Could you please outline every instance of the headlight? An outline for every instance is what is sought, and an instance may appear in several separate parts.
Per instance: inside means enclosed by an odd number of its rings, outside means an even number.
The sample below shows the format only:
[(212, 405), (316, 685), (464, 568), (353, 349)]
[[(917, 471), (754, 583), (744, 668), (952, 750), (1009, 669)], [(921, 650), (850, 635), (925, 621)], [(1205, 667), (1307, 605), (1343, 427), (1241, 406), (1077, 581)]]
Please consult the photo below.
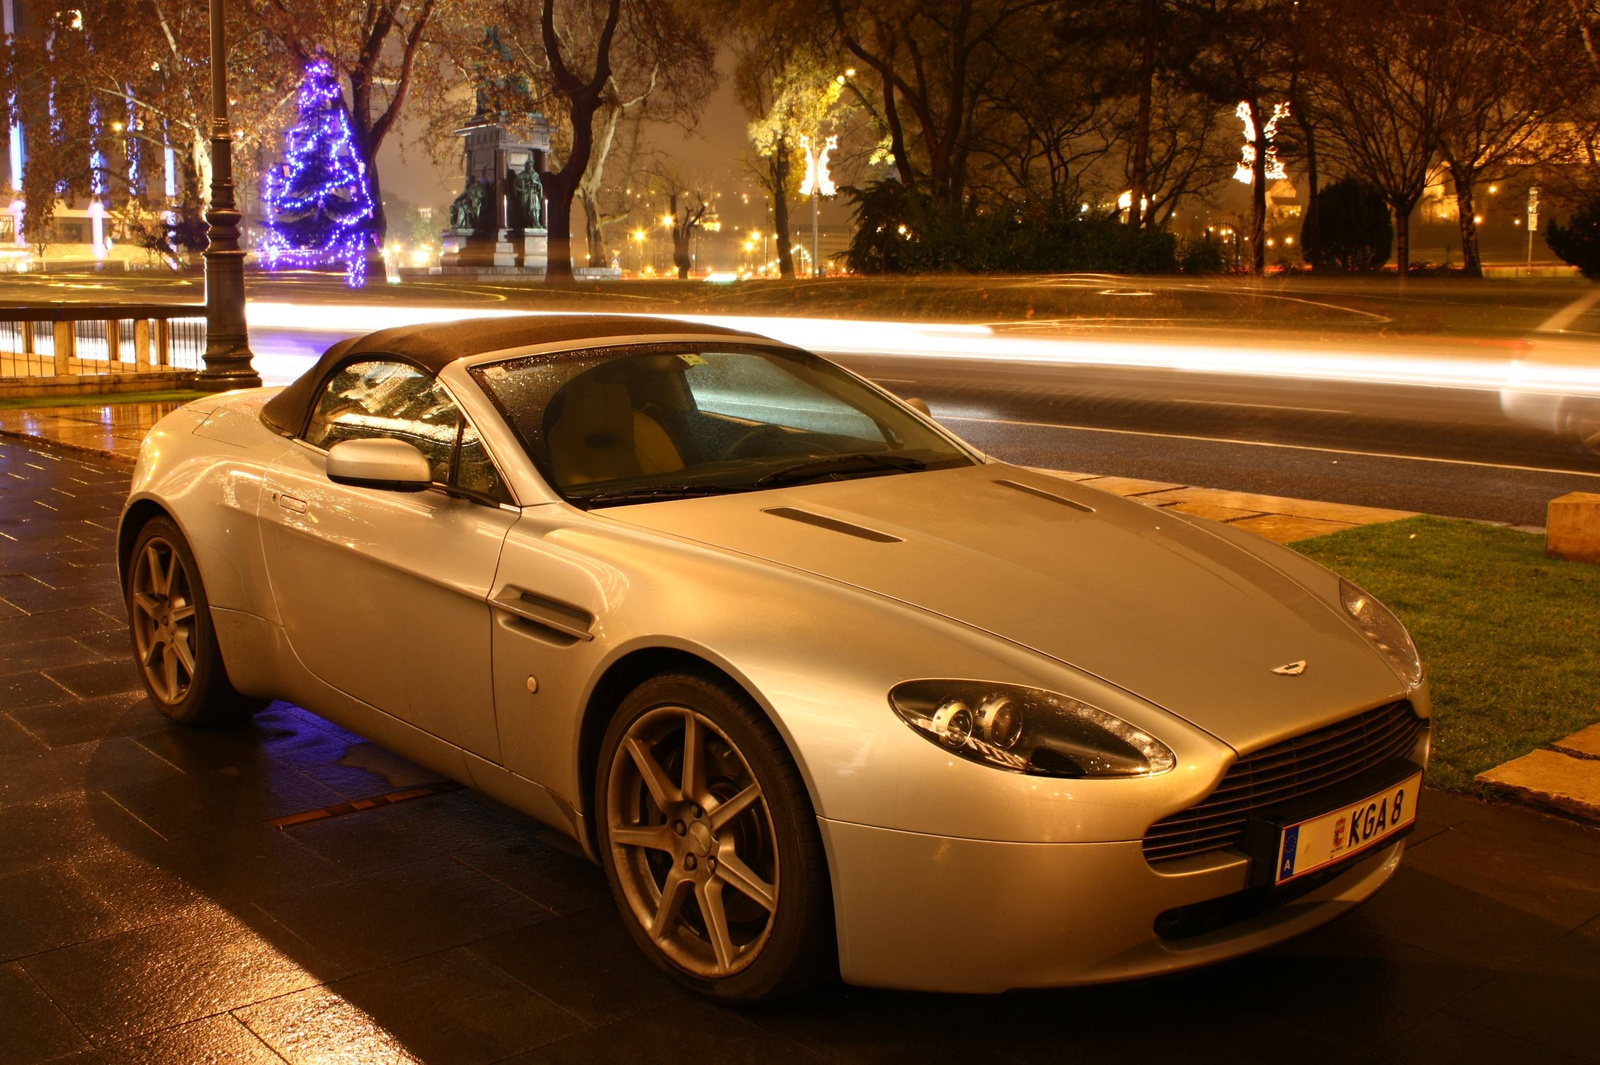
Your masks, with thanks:
[(1419, 655), (1405, 627), (1393, 614), (1373, 597), (1348, 581), (1340, 578), (1341, 601), (1344, 608), (1409, 687), (1414, 688), (1420, 685), (1423, 671)]
[(1061, 777), (1117, 777), (1146, 776), (1171, 770), (1177, 760), (1168, 746), (1110, 713), (1069, 697), (1043, 690), (1016, 685), (959, 680), (917, 680), (898, 684), (888, 694), (892, 708), (911, 728), (931, 742), (966, 759), (1009, 771)]

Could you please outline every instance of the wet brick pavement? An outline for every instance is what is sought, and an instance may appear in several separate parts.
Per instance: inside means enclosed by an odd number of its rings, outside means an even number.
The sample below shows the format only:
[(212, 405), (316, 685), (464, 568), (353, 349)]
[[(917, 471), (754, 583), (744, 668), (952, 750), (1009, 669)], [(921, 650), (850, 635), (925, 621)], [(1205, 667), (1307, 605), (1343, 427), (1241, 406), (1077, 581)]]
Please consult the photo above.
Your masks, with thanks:
[(1600, 1061), (1600, 832), (1526, 811), (1429, 792), (1404, 869), (1384, 892), (1356, 913), (1270, 953), (1196, 973), (1111, 987), (972, 998), (893, 993), (831, 985), (777, 1006), (732, 1011), (687, 998), (639, 957), (614, 914), (601, 874), (540, 826), (461, 789), (280, 829), (274, 819), (437, 782), (433, 775), (301, 709), (278, 703), (242, 729), (190, 730), (168, 727), (142, 696), (129, 655), (112, 559), (113, 526), (128, 479), (125, 468), (0, 442), (0, 1062), (528, 1062), (903, 1062)]

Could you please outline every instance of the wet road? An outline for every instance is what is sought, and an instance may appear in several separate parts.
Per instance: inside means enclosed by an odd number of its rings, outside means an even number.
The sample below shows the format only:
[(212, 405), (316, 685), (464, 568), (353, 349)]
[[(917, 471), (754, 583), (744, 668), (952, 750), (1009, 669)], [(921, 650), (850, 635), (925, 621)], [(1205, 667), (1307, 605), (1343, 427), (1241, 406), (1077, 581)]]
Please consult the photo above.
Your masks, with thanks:
[(980, 447), (1009, 461), (1155, 480), (1541, 526), (1548, 500), (1570, 491), (1600, 491), (1600, 460), (1585, 457), (1551, 433), (1513, 422), (1502, 412), (1499, 391), (1194, 373), (1150, 368), (1023, 364), (861, 355), (840, 360), (902, 395), (927, 399), (937, 417)]

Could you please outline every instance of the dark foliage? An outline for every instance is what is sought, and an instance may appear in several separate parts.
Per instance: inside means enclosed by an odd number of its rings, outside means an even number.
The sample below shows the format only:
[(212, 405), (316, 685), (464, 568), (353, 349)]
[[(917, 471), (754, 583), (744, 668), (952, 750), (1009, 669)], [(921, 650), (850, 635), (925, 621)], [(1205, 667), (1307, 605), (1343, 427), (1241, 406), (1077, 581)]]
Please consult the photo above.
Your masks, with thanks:
[(1588, 200), (1564, 225), (1553, 218), (1546, 225), (1544, 235), (1547, 245), (1560, 259), (1579, 268), (1587, 279), (1600, 279), (1600, 195)]
[(1314, 213), (1309, 212), (1302, 226), (1301, 243), (1309, 253), (1312, 265), (1318, 271), (1366, 272), (1379, 270), (1390, 259), (1395, 234), (1390, 210), (1382, 195), (1374, 188), (1354, 178), (1343, 178), (1322, 190), (1315, 203)]
[(1221, 273), (1226, 267), (1226, 258), (1220, 245), (1208, 236), (1204, 236), (1198, 239), (1186, 241), (1181, 245), (1178, 254), (1178, 267), (1187, 274)]
[(855, 206), (856, 230), (845, 257), (854, 271), (867, 274), (951, 271), (1008, 273), (1069, 272), (1160, 273), (1177, 269), (1175, 237), (1165, 231), (1130, 227), (1113, 218), (1054, 211), (1035, 216), (999, 211), (970, 214), (945, 201), (890, 180), (861, 189), (845, 189)]

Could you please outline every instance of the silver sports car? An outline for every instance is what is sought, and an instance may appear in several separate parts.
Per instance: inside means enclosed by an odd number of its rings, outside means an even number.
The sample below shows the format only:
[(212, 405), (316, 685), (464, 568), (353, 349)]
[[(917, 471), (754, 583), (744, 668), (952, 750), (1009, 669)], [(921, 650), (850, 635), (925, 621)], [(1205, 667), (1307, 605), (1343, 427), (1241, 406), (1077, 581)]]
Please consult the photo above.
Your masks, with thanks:
[(964, 992), (1109, 981), (1205, 964), (1264, 947), (1332, 919), (1367, 898), (1395, 872), (1415, 811), (1430, 742), (1428, 689), (1411, 638), (1382, 604), (1294, 552), (1237, 529), (1137, 503), (984, 456), (909, 404), (819, 357), (752, 334), (652, 318), (571, 316), (482, 321), (389, 330), (337, 344), (294, 384), (197, 400), (164, 419), (145, 441), (117, 541), (135, 651), (154, 703), (178, 723), (225, 722), (283, 698), (307, 707), (569, 834), (603, 867), (628, 929), (656, 963), (692, 989), (734, 1001), (770, 997), (834, 971), (853, 984)]

